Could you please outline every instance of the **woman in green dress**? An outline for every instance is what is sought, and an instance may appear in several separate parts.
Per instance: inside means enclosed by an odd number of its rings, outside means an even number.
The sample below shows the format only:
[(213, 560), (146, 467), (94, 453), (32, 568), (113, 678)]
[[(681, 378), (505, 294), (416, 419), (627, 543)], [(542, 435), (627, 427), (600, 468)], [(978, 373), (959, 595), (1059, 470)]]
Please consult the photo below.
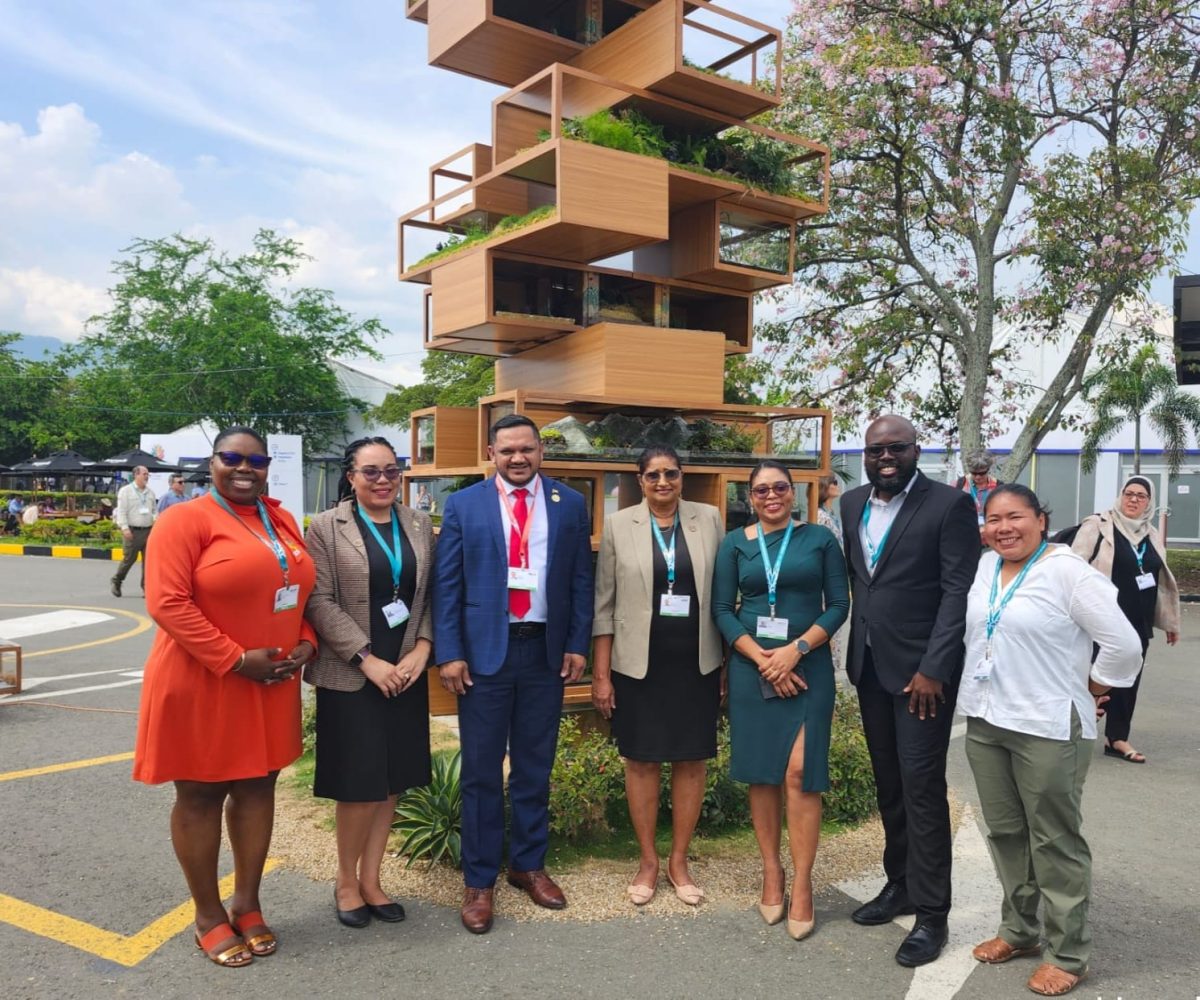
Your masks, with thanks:
[[(798, 941), (810, 934), (815, 924), (811, 875), (820, 833), (821, 793), (829, 788), (828, 754), (836, 684), (828, 640), (846, 619), (850, 607), (845, 557), (833, 534), (822, 525), (793, 521), (795, 493), (788, 468), (768, 459), (754, 469), (749, 480), (751, 505), (758, 520), (727, 535), (719, 552), (713, 580), (712, 611), (719, 630), (732, 648), (728, 679), (732, 745), (731, 776), (748, 784), (752, 820), (763, 863), (763, 895), (758, 909), (767, 924), (778, 923), (787, 912), (788, 934)], [(790, 909), (785, 906), (785, 875), (779, 848), (785, 801), (790, 849), (794, 871)]]

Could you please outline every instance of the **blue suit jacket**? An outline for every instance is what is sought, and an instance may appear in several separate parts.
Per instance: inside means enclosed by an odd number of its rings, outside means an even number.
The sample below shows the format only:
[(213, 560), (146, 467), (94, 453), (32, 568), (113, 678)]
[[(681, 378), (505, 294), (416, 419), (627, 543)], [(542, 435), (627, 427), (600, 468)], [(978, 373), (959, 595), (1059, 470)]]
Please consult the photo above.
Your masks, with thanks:
[[(437, 546), (433, 582), (434, 649), (438, 663), (464, 659), (472, 673), (487, 675), (497, 673), (505, 660), (508, 640), (508, 550), (494, 477), (451, 495), (446, 502)], [(590, 524), (584, 499), (577, 491), (543, 475), (548, 523), (548, 538), (546, 651), (548, 663), (558, 670), (566, 653), (588, 654), (593, 610), (593, 584)]]

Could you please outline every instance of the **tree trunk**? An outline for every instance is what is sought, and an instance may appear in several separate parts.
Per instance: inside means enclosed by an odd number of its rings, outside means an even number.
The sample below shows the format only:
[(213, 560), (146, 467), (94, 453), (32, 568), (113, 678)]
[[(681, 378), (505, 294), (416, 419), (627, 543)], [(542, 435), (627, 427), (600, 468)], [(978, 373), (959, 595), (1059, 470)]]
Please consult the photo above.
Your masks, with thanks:
[(1141, 444), (1141, 428), (1142, 414), (1139, 410), (1134, 413), (1134, 429), (1135, 433), (1134, 450), (1134, 474), (1140, 474)]

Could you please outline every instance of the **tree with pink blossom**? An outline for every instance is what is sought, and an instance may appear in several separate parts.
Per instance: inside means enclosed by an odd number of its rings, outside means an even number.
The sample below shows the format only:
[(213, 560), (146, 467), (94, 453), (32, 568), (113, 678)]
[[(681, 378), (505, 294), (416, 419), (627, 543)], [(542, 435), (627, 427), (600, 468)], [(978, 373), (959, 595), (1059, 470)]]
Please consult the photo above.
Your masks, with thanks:
[[(1081, 391), (1089, 363), (1101, 349), (1120, 354), (1128, 345), (1103, 342), (1110, 312), (1140, 302), (1152, 280), (1185, 248), (1188, 215), (1200, 198), (1200, 2), (1175, 0), (797, 0), (784, 56), (785, 103), (777, 115), (782, 128), (826, 141), (834, 151), (830, 212), (798, 233), (796, 285), (780, 317), (762, 328), (759, 339), (794, 398), (834, 404), (848, 425), (880, 409), (906, 408), (928, 432), (970, 449), (984, 445), (1002, 424), (1020, 430), (1001, 478), (1012, 479)], [(1010, 361), (1030, 341), (1057, 341), (1065, 359), (1044, 385), (1028, 385), (1014, 376)], [(1020, 333), (998, 338), (1002, 321)], [(1068, 312), (1084, 321), (1067, 325)]]

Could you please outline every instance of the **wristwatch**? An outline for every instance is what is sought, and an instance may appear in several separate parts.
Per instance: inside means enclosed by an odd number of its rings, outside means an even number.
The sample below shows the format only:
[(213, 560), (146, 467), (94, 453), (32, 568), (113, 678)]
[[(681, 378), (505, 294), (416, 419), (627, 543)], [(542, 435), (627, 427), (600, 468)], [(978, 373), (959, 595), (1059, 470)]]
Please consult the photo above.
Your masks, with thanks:
[(364, 660), (371, 652), (371, 646), (368, 644), (363, 647), (356, 653), (349, 658), (349, 664), (353, 667), (360, 667)]
[(809, 653), (811, 649), (809, 643), (802, 638), (798, 638), (794, 644), (799, 653), (803, 656)]

